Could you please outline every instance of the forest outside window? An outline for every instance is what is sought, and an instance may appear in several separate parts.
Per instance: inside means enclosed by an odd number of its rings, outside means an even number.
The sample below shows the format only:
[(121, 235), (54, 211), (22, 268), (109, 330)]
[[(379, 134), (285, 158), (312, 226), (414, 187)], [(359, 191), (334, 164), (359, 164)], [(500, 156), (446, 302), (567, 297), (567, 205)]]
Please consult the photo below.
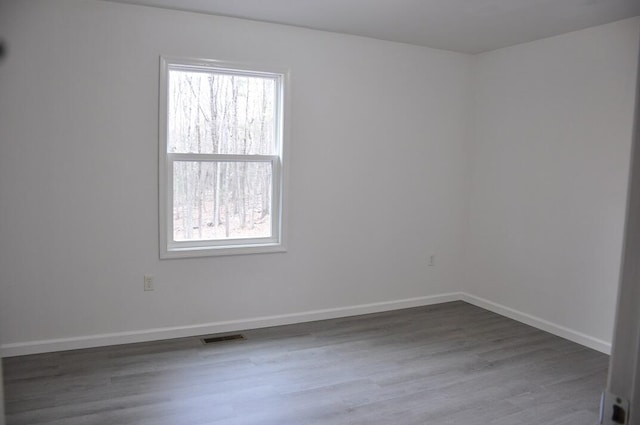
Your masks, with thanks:
[(161, 63), (160, 106), (160, 254), (162, 258), (189, 257), (283, 251), (282, 207), (283, 157), (283, 111), (285, 73), (213, 61), (163, 58)]

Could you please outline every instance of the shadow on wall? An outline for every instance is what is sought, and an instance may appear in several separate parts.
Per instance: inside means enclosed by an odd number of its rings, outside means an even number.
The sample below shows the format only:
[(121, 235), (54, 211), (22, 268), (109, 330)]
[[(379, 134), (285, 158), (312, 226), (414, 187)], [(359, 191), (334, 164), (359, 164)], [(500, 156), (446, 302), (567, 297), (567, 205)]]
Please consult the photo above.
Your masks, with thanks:
[(0, 62), (2, 62), (3, 61), (5, 57), (7, 52), (6, 45), (4, 41), (5, 40), (0, 40)]

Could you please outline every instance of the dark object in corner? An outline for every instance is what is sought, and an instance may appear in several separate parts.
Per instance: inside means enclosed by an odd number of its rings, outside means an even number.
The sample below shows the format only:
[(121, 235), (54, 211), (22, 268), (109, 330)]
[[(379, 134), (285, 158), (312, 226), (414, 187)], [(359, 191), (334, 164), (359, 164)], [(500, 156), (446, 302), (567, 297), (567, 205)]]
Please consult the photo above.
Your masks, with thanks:
[(619, 424), (625, 424), (626, 422), (626, 413), (624, 409), (618, 405), (614, 405), (613, 408), (613, 414), (611, 419), (614, 423)]
[(0, 40), (0, 61), (5, 58), (6, 52), (6, 48), (4, 40)]

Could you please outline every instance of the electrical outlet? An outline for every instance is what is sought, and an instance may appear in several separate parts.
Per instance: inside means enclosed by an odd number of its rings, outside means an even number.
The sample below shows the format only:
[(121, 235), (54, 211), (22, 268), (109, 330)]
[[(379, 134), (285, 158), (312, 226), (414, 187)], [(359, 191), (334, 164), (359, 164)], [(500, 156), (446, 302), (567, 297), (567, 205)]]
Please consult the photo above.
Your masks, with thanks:
[(154, 289), (154, 276), (150, 275), (144, 275), (144, 291), (153, 291)]

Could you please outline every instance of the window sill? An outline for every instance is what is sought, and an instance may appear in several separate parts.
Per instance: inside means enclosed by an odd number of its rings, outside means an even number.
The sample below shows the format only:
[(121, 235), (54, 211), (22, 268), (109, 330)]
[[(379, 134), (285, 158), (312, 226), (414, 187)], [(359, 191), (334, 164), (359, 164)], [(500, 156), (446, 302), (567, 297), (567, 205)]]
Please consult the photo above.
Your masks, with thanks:
[(287, 251), (285, 246), (280, 243), (270, 243), (266, 244), (259, 244), (213, 247), (200, 247), (174, 248), (160, 251), (160, 259), (168, 259), (191, 258), (242, 255), (270, 253), (282, 253)]

